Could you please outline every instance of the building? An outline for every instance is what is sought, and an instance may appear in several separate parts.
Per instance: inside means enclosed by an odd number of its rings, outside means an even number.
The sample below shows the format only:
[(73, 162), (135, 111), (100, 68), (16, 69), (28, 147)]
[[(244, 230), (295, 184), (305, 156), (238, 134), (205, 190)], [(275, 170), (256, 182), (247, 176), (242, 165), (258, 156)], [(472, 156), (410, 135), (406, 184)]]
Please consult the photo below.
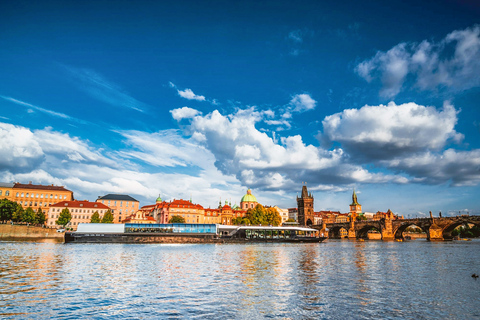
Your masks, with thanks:
[(258, 203), (256, 197), (252, 194), (250, 189), (248, 189), (247, 192), (242, 198), (240, 202), (240, 208), (244, 210), (247, 210), (251, 208), (255, 208), (255, 207)]
[[(373, 217), (373, 220), (382, 220), (380, 219), (394, 220), (399, 219), (399, 217), (393, 213), (389, 208), (387, 212), (382, 212), (378, 211)], [(401, 218), (403, 218), (402, 216)]]
[(68, 209), (72, 217), (72, 218), (67, 227), (72, 227), (75, 231), (79, 223), (90, 223), (92, 215), (96, 212), (98, 212), (101, 219), (106, 212), (111, 208), (101, 203), (95, 202), (90, 202), (85, 200), (81, 201), (71, 200), (73, 201), (63, 201), (50, 205), (46, 217), (47, 218), (46, 223), (47, 227), (52, 228), (56, 228), (61, 227), (54, 222), (59, 218), (61, 211), (66, 208)]
[(307, 187), (305, 184), (302, 188), (302, 193), (300, 199), (297, 195), (298, 220), (299, 225), (304, 226), (308, 226), (313, 224), (315, 219), (314, 218), (314, 199), (313, 195), (308, 193)]
[(233, 219), (240, 217), (246, 217), (246, 210), (243, 210), (236, 206), (231, 207), (231, 203), (230, 205), (227, 200), (223, 206), (220, 201), (218, 208), (212, 209), (211, 208), (205, 209), (205, 223), (215, 223), (225, 225), (233, 225)]
[(293, 219), (294, 221), (298, 221), (298, 212), (297, 208), (289, 208), (288, 211), (288, 215), (289, 219)]
[(149, 215), (148, 211), (142, 210), (138, 210), (136, 213), (132, 214), (124, 220), (121, 222), (123, 223), (148, 224), (155, 224), (157, 223), (154, 217)]
[(184, 200), (182, 199), (170, 201), (171, 202), (162, 201), (161, 197), (159, 196), (156, 201), (156, 204), (152, 206), (146, 206), (142, 207), (142, 210), (151, 210), (151, 214), (155, 219), (158, 223), (163, 224), (168, 223), (172, 216), (180, 216), (184, 218), (186, 223), (204, 223), (204, 209), (201, 205), (192, 203), (191, 201)]
[(336, 217), (341, 213), (338, 211), (321, 211), (319, 212), (314, 212), (314, 224), (316, 225), (320, 225), (324, 223), (335, 223), (336, 221)]
[(25, 184), (20, 183), (0, 183), (0, 198), (5, 198), (11, 201), (16, 202), (21, 205), (25, 209), (30, 207), (36, 211), (38, 208), (42, 208), (43, 212), (47, 211), (49, 206), (62, 200), (67, 201), (73, 200), (73, 192), (62, 186), (48, 185), (36, 185), (31, 183)]
[(122, 223), (123, 220), (135, 213), (139, 210), (139, 201), (128, 195), (118, 194), (109, 194), (97, 198), (96, 202), (99, 202), (109, 207), (114, 217), (114, 223)]
[(279, 214), (282, 220), (281, 222), (282, 224), (288, 220), (289, 218), (289, 209), (282, 209), (277, 206), (272, 207), (275, 208)]

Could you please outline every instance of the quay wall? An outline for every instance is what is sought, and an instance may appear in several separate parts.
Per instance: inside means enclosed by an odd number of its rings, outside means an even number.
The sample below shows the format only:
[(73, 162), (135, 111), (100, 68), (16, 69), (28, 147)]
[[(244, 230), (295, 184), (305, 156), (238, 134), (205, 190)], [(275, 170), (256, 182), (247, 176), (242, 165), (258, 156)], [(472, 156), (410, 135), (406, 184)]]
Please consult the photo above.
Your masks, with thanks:
[(56, 232), (56, 229), (46, 228), (33, 226), (19, 225), (4, 224), (0, 224), (0, 240), (10, 240), (33, 239), (57, 239), (63, 241), (64, 233)]

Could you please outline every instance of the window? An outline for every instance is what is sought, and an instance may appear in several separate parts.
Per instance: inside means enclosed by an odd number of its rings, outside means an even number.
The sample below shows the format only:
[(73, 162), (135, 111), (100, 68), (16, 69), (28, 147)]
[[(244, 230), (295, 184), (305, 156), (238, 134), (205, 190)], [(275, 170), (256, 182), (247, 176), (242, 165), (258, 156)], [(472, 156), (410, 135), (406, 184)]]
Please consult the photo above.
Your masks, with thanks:
[(114, 201), (114, 206), (116, 206), (116, 201)]
[(24, 193), (21, 193), (21, 197), (24, 197)]
[(17, 197), (19, 197), (19, 193), (17, 191), (16, 196)]
[(44, 196), (44, 194), (42, 194), (41, 193), (40, 198), (43, 198)]
[(123, 201), (120, 201), (120, 206), (123, 206)]
[(63, 198), (66, 199), (67, 199), (67, 196), (65, 194)]
[(30, 197), (33, 198), (34, 196), (33, 192), (32, 194), (31, 192)]
[(53, 194), (50, 194), (50, 199), (54, 198), (53, 197)]
[(37, 192), (36, 197), (37, 198), (39, 198), (39, 194)]
[(57, 199), (57, 195), (55, 195), (55, 199)]
[(29, 197), (29, 193), (26, 193), (26, 197)]
[[(2, 190), (0, 190), (0, 197), (2, 194)], [(18, 195), (17, 194), (17, 196), (18, 196)]]

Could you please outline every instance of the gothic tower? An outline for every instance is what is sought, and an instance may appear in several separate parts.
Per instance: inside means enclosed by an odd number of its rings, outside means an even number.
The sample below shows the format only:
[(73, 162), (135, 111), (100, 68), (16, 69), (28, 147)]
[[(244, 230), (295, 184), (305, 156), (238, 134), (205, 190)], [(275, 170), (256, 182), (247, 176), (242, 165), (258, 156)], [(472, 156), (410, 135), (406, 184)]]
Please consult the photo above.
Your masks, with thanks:
[(362, 213), (362, 207), (358, 202), (356, 193), (354, 188), (352, 196), (352, 203), (350, 206), (350, 211), (352, 219), (355, 220), (358, 215)]
[(306, 226), (314, 224), (314, 199), (313, 195), (308, 193), (306, 184), (302, 188), (302, 193), (300, 199), (297, 195), (298, 220), (299, 225)]

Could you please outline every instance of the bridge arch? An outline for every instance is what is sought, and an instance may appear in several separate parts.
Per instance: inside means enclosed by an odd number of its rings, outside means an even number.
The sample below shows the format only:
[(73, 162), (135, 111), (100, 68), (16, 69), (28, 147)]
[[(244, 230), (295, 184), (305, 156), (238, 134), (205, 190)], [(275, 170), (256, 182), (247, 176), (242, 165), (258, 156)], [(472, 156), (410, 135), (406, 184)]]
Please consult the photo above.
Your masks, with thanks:
[(375, 224), (368, 224), (361, 226), (357, 229), (356, 227), (356, 238), (359, 239), (368, 239), (368, 232), (372, 230), (376, 230), (377, 231), (381, 234), (382, 229), (381, 228), (379, 225)]
[(345, 228), (345, 226), (341, 225), (337, 226), (333, 226), (329, 227), (328, 233), (328, 237), (331, 239), (341, 239), (341, 234), (340, 230), (343, 228)]
[(453, 222), (445, 227), (442, 232), (444, 240), (452, 240), (453, 238), (452, 234), (453, 230), (457, 228), (459, 226), (468, 224), (472, 224), (478, 227), (480, 227), (480, 222), (476, 219), (463, 218), (463, 219), (458, 220)]
[(396, 230), (394, 230), (394, 238), (397, 239), (403, 239), (403, 233), (408, 227), (415, 226), (419, 228), (428, 235), (429, 231), (429, 228), (424, 226), (421, 224), (410, 221), (403, 222), (405, 223), (400, 224)]

